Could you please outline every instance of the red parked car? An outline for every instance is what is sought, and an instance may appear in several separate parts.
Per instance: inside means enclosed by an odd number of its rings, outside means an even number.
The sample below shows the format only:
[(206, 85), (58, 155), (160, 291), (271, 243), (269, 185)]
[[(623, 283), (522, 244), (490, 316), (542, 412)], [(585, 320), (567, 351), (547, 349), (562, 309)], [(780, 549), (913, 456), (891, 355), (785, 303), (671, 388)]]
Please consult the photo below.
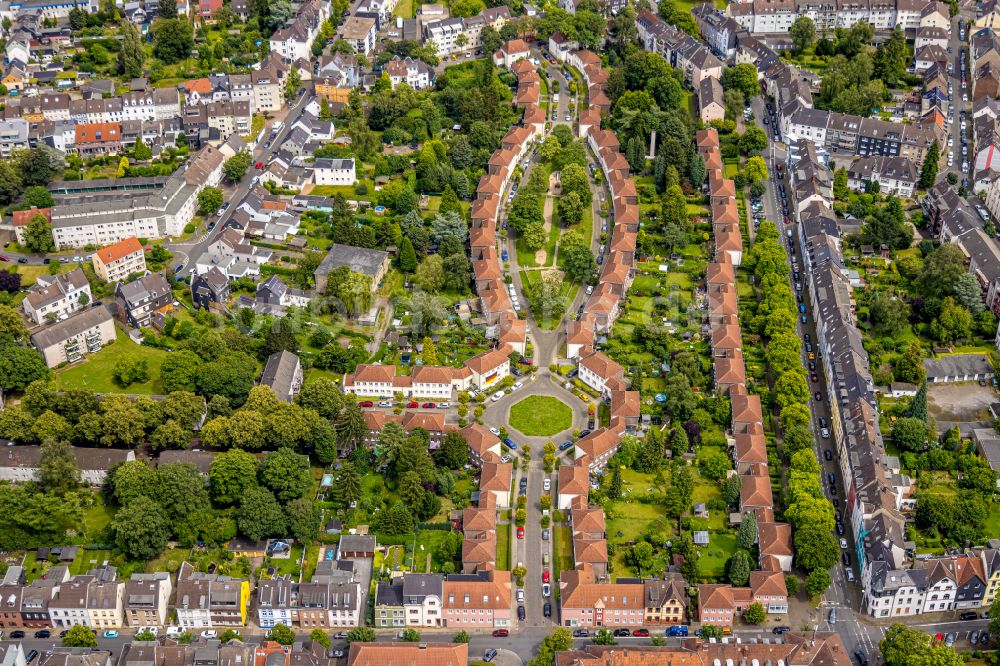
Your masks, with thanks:
[(435, 408), (436, 404), (432, 402), (427, 402), (422, 405), (423, 408)]
[(550, 574), (548, 570), (543, 570), (543, 574), (542, 579), (543, 579), (543, 583), (550, 583)]
[(517, 538), (520, 539), (524, 539), (524, 527), (522, 526), (518, 526), (517, 529)]
[(411, 401), (406, 404), (407, 409), (408, 408), (416, 408), (420, 405), (415, 401)]
[(373, 407), (374, 405), (373, 401), (359, 401), (358, 404), (359, 407)]
[(257, 161), (255, 165), (256, 169), (260, 170), (263, 169), (263, 162), (259, 161)]
[(492, 632), (492, 637), (505, 637), (509, 636), (509, 630), (505, 629), (497, 629)]
[(650, 636), (649, 631), (650, 630), (643, 628), (633, 630), (633, 636), (638, 637), (646, 637)]

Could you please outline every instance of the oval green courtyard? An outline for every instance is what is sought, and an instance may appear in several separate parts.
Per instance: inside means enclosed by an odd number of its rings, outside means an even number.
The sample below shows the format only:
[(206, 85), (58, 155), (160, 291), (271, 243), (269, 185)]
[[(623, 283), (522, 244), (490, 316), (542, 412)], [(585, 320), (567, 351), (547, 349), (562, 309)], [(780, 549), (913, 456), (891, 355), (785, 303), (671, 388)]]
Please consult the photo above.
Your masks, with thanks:
[(549, 396), (530, 396), (513, 405), (510, 410), (509, 425), (525, 436), (550, 436), (568, 429), (572, 427), (573, 411), (567, 404), (557, 398)]

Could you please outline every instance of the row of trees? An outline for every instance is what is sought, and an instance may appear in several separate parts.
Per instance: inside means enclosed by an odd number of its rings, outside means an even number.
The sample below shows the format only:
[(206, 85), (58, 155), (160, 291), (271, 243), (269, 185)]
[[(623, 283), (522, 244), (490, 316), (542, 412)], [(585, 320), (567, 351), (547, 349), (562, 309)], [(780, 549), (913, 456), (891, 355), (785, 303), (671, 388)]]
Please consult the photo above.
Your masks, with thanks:
[(797, 564), (809, 573), (807, 588), (822, 591), (829, 583), (828, 569), (837, 562), (838, 550), (834, 535), (834, 514), (832, 506), (823, 493), (820, 467), (812, 450), (813, 436), (809, 428), (811, 417), (808, 407), (810, 396), (805, 370), (801, 362), (801, 341), (796, 330), (798, 308), (788, 281), (787, 259), (774, 223), (765, 220), (759, 227), (754, 245), (747, 254), (745, 264), (753, 273), (759, 285), (760, 298), (751, 324), (767, 341), (766, 358), (774, 381), (770, 400), (779, 408), (783, 439), (782, 452), (788, 464), (787, 506), (784, 517), (794, 526), (794, 541)]

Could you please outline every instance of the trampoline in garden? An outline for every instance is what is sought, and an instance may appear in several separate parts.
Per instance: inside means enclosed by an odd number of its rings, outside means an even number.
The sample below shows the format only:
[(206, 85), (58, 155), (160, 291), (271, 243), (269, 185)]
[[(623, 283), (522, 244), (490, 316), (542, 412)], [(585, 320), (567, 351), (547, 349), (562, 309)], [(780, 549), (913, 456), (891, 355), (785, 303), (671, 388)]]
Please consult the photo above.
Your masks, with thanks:
[(664, 393), (657, 393), (654, 397), (655, 401), (659, 403), (664, 403), (666, 399), (666, 397)]

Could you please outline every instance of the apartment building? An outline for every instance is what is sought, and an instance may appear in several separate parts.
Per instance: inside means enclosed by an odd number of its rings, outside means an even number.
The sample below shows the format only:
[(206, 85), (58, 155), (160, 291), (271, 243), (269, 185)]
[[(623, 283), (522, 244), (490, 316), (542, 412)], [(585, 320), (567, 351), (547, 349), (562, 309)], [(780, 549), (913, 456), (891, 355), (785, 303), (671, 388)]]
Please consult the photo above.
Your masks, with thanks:
[(95, 273), (99, 278), (106, 282), (115, 282), (123, 280), (128, 276), (135, 273), (142, 273), (146, 272), (145, 252), (143, 247), (135, 237), (130, 237), (109, 246), (102, 248), (93, 254), (92, 261)]
[(355, 160), (351, 158), (317, 158), (313, 164), (313, 182), (317, 185), (350, 186), (356, 184)]
[(123, 608), (124, 618), (128, 626), (132, 627), (153, 626), (165, 626), (168, 621), (168, 604), (173, 588), (170, 575), (164, 571), (154, 573), (134, 573), (124, 586)]
[[(130, 237), (153, 239), (181, 235), (185, 226), (193, 219), (197, 209), (197, 195), (204, 186), (215, 186), (220, 182), (225, 158), (219, 150), (206, 145), (186, 165), (166, 179), (145, 179), (132, 183), (129, 189), (107, 189), (107, 184), (101, 181), (83, 181), (65, 185), (72, 195), (52, 209), (51, 218), (56, 249), (81, 248), (87, 245), (106, 246)], [(142, 189), (134, 187), (141, 183), (149, 186)]]
[(438, 574), (406, 574), (386, 582), (379, 582), (376, 592), (374, 620), (376, 628), (403, 627), (442, 627), (443, 616), (442, 612), (444, 596), (444, 577)]
[(433, 69), (421, 60), (408, 57), (403, 59), (396, 56), (383, 66), (383, 71), (388, 77), (393, 88), (401, 84), (405, 84), (416, 90), (422, 90), (431, 86), (435, 79)]
[(474, 629), (503, 628), (512, 626), (511, 574), (507, 571), (497, 570), (489, 570), (471, 574), (453, 574), (446, 576), (443, 586), (444, 605), (442, 626), (450, 628), (470, 628)]
[(29, 291), (22, 304), (22, 308), (26, 316), (37, 325), (54, 322), (65, 318), (73, 313), (84, 309), (92, 300), (91, 288), (82, 269), (76, 268), (67, 273), (53, 276), (49, 275), (39, 276), (35, 287)]
[(115, 291), (115, 298), (119, 316), (123, 322), (132, 327), (139, 328), (147, 327), (151, 324), (152, 318), (156, 313), (170, 308), (175, 301), (169, 284), (161, 273), (151, 273), (129, 283), (117, 283)]
[(189, 562), (183, 562), (177, 576), (175, 610), (178, 625), (185, 629), (196, 630), (214, 627), (245, 626), (250, 597), (249, 580), (214, 574), (198, 573)]
[(356, 53), (367, 56), (374, 48), (376, 32), (376, 19), (364, 17), (354, 15), (347, 18), (338, 29), (337, 33), (340, 38), (348, 42)]

